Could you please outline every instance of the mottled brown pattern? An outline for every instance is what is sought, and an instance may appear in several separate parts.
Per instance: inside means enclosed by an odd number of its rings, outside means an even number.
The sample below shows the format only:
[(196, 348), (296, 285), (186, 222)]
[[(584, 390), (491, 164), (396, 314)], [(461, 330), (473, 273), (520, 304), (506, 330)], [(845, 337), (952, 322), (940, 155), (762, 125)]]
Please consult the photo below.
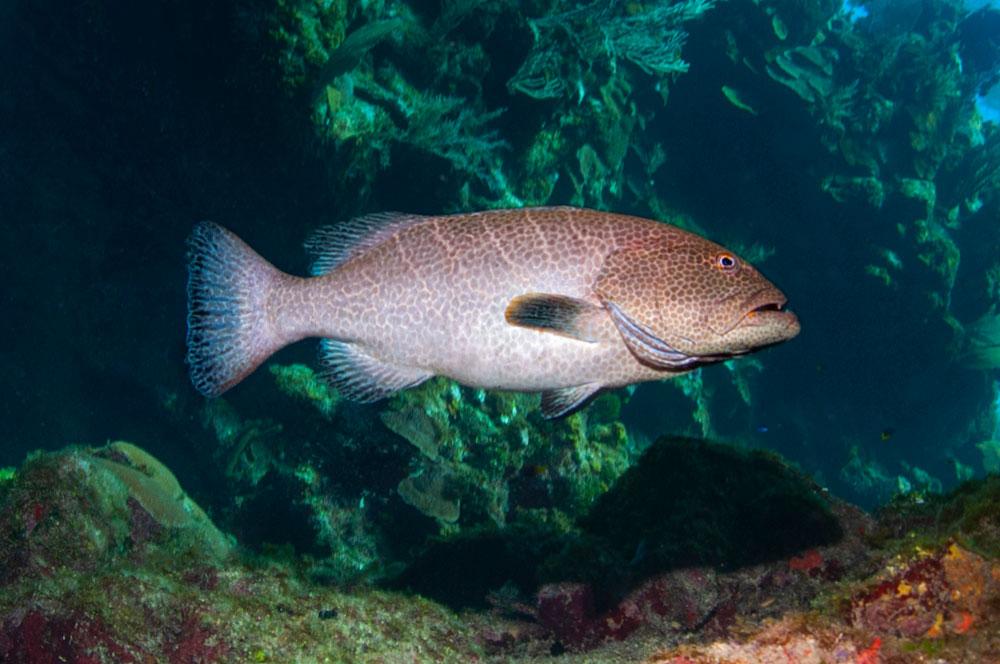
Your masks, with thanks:
[[(322, 276), (308, 279), (286, 276), (270, 292), (266, 311), (274, 333), (285, 343), (307, 337), (327, 337), (343, 341), (385, 364), (449, 377), (473, 386), (527, 391), (550, 390), (588, 384), (609, 387), (670, 377), (679, 373), (641, 362), (629, 348), (610, 316), (604, 315), (588, 328), (596, 341), (588, 342), (542, 330), (510, 325), (503, 314), (511, 300), (527, 293), (549, 293), (578, 298), (603, 309), (611, 303), (666, 344), (705, 363), (788, 339), (798, 332), (798, 320), (783, 308), (785, 297), (752, 267), (717, 244), (672, 226), (640, 218), (572, 208), (535, 208), (428, 217), (404, 228)], [(731, 256), (733, 267), (720, 265), (723, 256)]]

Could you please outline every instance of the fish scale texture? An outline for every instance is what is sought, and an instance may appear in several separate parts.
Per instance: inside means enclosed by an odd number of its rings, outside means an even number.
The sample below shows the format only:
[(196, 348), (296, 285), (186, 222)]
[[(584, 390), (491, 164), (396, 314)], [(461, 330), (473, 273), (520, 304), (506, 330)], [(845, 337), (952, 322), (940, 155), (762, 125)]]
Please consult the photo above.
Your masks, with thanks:
[[(240, 380), (272, 351), (308, 336), (325, 338), (322, 357), (327, 378), (347, 396), (362, 401), (373, 401), (439, 374), (481, 388), (543, 392), (547, 416), (562, 415), (578, 407), (602, 388), (673, 377), (700, 364), (721, 360), (792, 337), (799, 331), (795, 315), (780, 310), (786, 298), (757, 271), (714, 242), (669, 225), (637, 217), (567, 207), (500, 210), (435, 217), (417, 217), (396, 213), (371, 215), (316, 232), (306, 245), (317, 257), (311, 280), (281, 274), (229, 232), (212, 225), (199, 225), (191, 239), (189, 355), (195, 386), (214, 397)], [(547, 301), (552, 327), (517, 319), (511, 303)], [(758, 315), (761, 305), (773, 308)]]

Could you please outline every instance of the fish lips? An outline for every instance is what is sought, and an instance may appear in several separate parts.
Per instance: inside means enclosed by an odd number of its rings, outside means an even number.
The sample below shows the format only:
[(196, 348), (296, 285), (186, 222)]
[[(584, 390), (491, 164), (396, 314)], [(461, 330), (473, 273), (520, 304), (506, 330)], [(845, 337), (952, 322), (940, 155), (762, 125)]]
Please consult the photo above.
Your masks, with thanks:
[(755, 308), (747, 312), (737, 324), (741, 327), (764, 327), (769, 329), (775, 337), (775, 342), (787, 340), (797, 336), (801, 329), (797, 315), (786, 309), (784, 302), (773, 302)]
[(736, 318), (722, 334), (727, 334), (736, 328), (757, 327), (766, 327), (773, 330), (776, 337), (775, 342), (789, 339), (797, 335), (800, 331), (800, 324), (797, 316), (787, 309), (787, 298), (777, 289), (772, 287), (761, 289), (744, 300), (741, 307), (744, 313)]
[(772, 328), (782, 340), (790, 339), (799, 334), (801, 328), (798, 318), (795, 313), (783, 308), (758, 308), (747, 313), (741, 320), (741, 324), (748, 327), (758, 326)]

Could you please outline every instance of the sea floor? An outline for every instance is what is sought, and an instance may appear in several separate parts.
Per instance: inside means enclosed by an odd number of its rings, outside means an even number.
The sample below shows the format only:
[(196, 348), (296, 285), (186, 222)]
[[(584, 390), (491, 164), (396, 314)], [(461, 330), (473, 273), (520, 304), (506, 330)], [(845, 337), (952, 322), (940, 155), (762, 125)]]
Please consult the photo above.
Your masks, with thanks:
[[(135, 445), (115, 443), (102, 448), (74, 448), (34, 455), (11, 477), (0, 481), (0, 662), (184, 662), (510, 662), (787, 663), (1000, 662), (1000, 517), (1000, 477), (966, 485), (954, 495), (921, 505), (895, 506), (874, 516), (828, 497), (842, 534), (834, 544), (799, 551), (794, 556), (730, 570), (709, 566), (686, 566), (648, 576), (611, 601), (597, 597), (591, 584), (572, 580), (543, 584), (534, 594), (492, 593), (488, 609), (457, 611), (417, 594), (368, 587), (333, 587), (311, 581), (302, 559), (243, 554), (182, 491), (170, 471)], [(452, 571), (459, 583), (464, 569)]]

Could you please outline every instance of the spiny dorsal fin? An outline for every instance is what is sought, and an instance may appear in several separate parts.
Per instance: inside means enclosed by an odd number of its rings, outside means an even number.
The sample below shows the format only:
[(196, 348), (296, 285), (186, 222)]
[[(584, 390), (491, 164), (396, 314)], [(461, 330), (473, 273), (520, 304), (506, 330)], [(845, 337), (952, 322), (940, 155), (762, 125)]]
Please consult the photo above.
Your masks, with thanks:
[(568, 415), (583, 407), (601, 388), (600, 384), (591, 383), (582, 385), (551, 390), (542, 392), (541, 409), (544, 417), (550, 419)]
[(323, 226), (312, 233), (305, 242), (305, 248), (315, 259), (310, 269), (311, 276), (320, 276), (329, 272), (351, 258), (367, 250), (380, 244), (399, 231), (423, 220), (423, 216), (397, 212), (384, 212), (362, 216), (334, 225)]
[(593, 325), (595, 315), (606, 316), (604, 310), (600, 307), (584, 300), (563, 295), (546, 293), (528, 293), (512, 298), (505, 311), (505, 320), (512, 325), (551, 332), (583, 341), (594, 342), (596, 337)]
[(331, 339), (322, 339), (321, 344), (321, 363), (323, 367), (322, 377), (329, 382), (345, 397), (353, 401), (364, 403), (374, 402), (384, 398), (399, 390), (418, 385), (432, 376), (430, 372), (420, 369), (389, 364), (370, 356), (355, 344)]

